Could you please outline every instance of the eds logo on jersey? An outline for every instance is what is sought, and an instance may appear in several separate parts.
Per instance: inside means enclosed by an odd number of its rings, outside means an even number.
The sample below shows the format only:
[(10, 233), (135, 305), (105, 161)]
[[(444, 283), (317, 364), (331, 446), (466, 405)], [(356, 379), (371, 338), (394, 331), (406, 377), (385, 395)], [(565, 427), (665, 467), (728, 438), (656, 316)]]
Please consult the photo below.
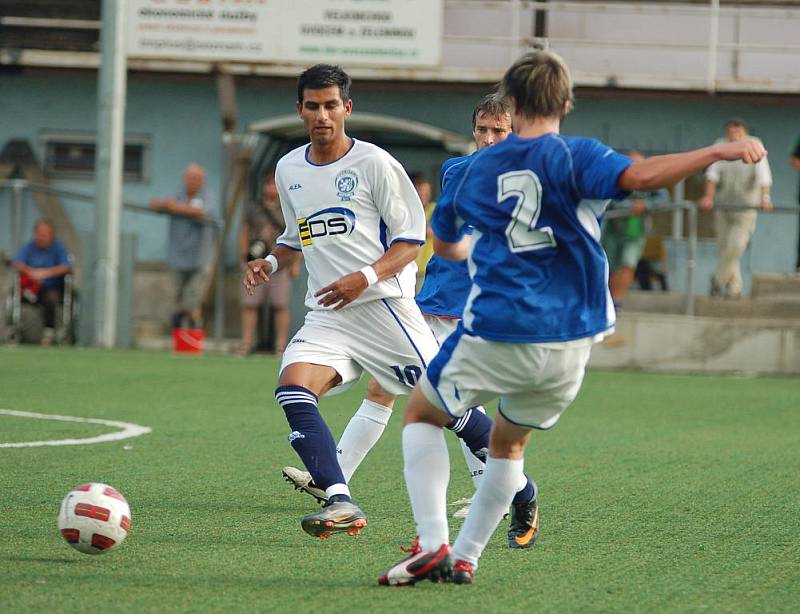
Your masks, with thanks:
[(343, 170), (335, 177), (335, 187), (337, 191), (337, 196), (343, 201), (349, 201), (352, 197), (355, 190), (358, 184), (358, 179), (354, 172), (347, 170)]
[(313, 244), (314, 239), (329, 236), (349, 236), (355, 228), (356, 218), (352, 210), (342, 207), (331, 207), (322, 210), (310, 216), (297, 220), (301, 244), (305, 247)]

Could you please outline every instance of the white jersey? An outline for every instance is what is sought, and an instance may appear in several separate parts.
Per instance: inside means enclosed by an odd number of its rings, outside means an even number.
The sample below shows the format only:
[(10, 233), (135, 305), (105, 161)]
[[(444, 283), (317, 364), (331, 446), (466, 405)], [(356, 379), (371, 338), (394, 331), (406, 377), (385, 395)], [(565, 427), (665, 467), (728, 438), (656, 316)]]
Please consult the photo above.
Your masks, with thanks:
[[(277, 242), (294, 250), (302, 250), (308, 272), (308, 291), (305, 303), (311, 310), (330, 309), (321, 307), (314, 293), (343, 276), (376, 262), (394, 242), (403, 241), (424, 244), (426, 236), (426, 221), (423, 206), (403, 167), (387, 152), (372, 144), (354, 139), (351, 149), (337, 161), (323, 165), (312, 164), (307, 157), (310, 145), (304, 145), (283, 156), (277, 165), (275, 173), (286, 229)], [(370, 287), (349, 306), (384, 298), (414, 297), (417, 266), (413, 261), (397, 274)]]

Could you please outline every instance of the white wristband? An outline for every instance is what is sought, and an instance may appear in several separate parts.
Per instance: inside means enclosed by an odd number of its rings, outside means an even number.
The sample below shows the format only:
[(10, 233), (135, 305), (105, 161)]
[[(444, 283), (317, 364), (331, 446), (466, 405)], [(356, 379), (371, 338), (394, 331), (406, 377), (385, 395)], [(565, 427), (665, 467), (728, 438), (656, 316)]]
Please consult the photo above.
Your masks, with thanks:
[(370, 264), (366, 266), (359, 270), (365, 277), (368, 283), (368, 286), (371, 286), (378, 282), (378, 277), (374, 269)]
[(272, 269), (270, 273), (270, 274), (274, 274), (278, 269), (278, 262), (275, 256), (271, 254), (265, 258), (265, 261), (269, 263), (270, 264)]

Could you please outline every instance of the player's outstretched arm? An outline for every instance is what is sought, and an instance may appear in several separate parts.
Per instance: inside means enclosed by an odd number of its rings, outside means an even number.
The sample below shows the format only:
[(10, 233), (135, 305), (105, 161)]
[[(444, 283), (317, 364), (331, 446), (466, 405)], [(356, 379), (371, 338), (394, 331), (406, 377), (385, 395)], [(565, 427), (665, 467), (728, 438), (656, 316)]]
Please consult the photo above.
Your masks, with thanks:
[(617, 182), (619, 187), (625, 191), (650, 190), (670, 186), (679, 181), (700, 171), (716, 161), (723, 160), (741, 160), (752, 165), (761, 160), (767, 153), (761, 142), (753, 139), (716, 144), (694, 151), (656, 156), (635, 162), (622, 173)]
[(319, 304), (324, 307), (333, 306), (334, 310), (339, 310), (356, 299), (371, 285), (388, 278), (399, 272), (408, 264), (416, 259), (421, 246), (416, 242), (395, 241), (379, 260), (374, 262), (371, 266), (375, 274), (375, 278), (370, 280), (364, 272), (358, 271), (351, 273), (324, 287), (315, 293)]
[[(269, 277), (274, 271), (271, 263), (266, 259), (261, 258), (248, 262), (242, 281), (246, 291), (250, 295), (254, 294), (256, 286), (269, 281)], [(300, 256), (301, 252), (289, 248), (279, 244), (272, 251), (270, 256), (274, 257), (278, 265), (278, 269), (292, 266)]]

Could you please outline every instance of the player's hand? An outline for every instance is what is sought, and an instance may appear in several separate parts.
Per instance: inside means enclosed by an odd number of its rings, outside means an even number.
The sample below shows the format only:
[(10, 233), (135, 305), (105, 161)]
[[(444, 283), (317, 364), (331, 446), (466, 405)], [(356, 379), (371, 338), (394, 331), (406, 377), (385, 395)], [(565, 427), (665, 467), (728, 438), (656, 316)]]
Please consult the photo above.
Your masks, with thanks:
[(758, 162), (767, 155), (767, 151), (761, 142), (755, 139), (746, 139), (738, 141), (728, 142), (719, 145), (720, 149), (719, 151), (721, 159), (726, 161), (739, 160), (749, 164), (754, 164)]
[(253, 295), (257, 286), (269, 281), (269, 277), (268, 270), (271, 274), (272, 266), (264, 259), (257, 259), (247, 263), (246, 269), (244, 273), (242, 283), (248, 295)]
[(700, 209), (707, 210), (711, 209), (713, 206), (713, 197), (705, 195), (704, 194), (697, 202)]
[(368, 282), (364, 274), (358, 271), (342, 277), (336, 281), (322, 288), (314, 294), (315, 297), (319, 297), (318, 304), (324, 307), (329, 307), (333, 306), (333, 310), (339, 310), (359, 297), (368, 288)]
[(765, 212), (770, 211), (773, 209), (773, 205), (771, 201), (771, 199), (767, 198), (765, 199), (761, 199), (759, 206), (760, 209)]

